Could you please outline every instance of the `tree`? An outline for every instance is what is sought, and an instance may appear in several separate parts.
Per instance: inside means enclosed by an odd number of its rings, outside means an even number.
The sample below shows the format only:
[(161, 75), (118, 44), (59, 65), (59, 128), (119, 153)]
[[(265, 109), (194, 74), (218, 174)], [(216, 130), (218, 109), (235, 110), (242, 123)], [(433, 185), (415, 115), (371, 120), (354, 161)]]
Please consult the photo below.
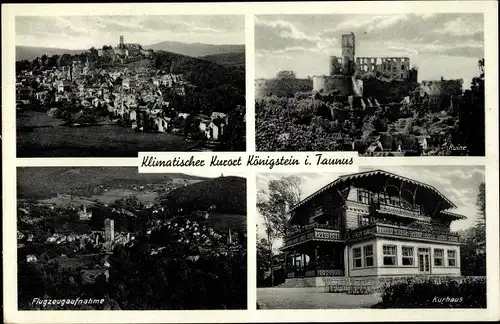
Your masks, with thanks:
[(477, 226), (484, 231), (485, 229), (485, 184), (486, 183), (482, 182), (478, 185), (478, 193), (476, 201), (476, 204), (478, 208), (477, 221)]
[(273, 251), (273, 246), (277, 239), (282, 238), (286, 235), (288, 224), (288, 211), (289, 207), (294, 205), (299, 201), (302, 192), (300, 187), (301, 179), (296, 176), (286, 176), (276, 180), (271, 180), (268, 185), (268, 190), (259, 190), (257, 200), (257, 207), (264, 220), (265, 231), (266, 235), (266, 241), (268, 246), (270, 257), (271, 285), (274, 286), (274, 274)]
[(268, 241), (264, 238), (260, 239), (262, 240), (257, 240), (257, 284), (258, 284), (264, 281), (266, 276), (266, 272), (271, 268), (271, 261), (272, 251), (269, 250), (269, 245)]
[(462, 274), (466, 276), (484, 276), (486, 272), (486, 255), (480, 251), (484, 251), (485, 245), (485, 183), (481, 182), (478, 186), (478, 193), (476, 203), (478, 210), (477, 221), (474, 227), (464, 230), (459, 233), (460, 237), (460, 240), (463, 244), (460, 249), (462, 270)]
[(472, 79), (470, 90), (466, 90), (460, 99), (458, 112), (459, 122), (458, 126), (460, 135), (457, 140), (462, 146), (464, 143), (468, 150), (468, 155), (477, 156), (484, 156), (485, 152), (485, 99), (484, 76), (484, 59), (478, 62), (480, 76)]

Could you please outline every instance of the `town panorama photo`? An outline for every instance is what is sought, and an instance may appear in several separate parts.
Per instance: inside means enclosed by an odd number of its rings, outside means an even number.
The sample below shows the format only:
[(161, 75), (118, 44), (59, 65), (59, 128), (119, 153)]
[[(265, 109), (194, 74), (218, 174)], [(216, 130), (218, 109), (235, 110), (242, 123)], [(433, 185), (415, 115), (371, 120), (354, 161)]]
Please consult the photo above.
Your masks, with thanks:
[(458, 14), (326, 15), (263, 15), (255, 17), (255, 75), (256, 147), (258, 151), (355, 151), (364, 156), (427, 156), (431, 155), (484, 156), (485, 151), (484, 50), (484, 28), (483, 15), (475, 13)]
[(17, 157), (135, 157), (139, 151), (245, 151), (245, 73), (244, 16), (206, 16), (16, 16), (16, 101)]

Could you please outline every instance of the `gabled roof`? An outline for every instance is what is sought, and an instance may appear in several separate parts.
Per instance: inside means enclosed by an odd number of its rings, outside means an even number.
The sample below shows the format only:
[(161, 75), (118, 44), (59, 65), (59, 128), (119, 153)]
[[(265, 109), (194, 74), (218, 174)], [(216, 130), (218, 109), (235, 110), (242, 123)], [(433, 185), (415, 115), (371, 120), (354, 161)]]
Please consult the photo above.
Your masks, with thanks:
[(390, 179), (391, 178), (410, 184), (419, 188), (418, 194), (424, 194), (432, 196), (443, 203), (443, 209), (456, 208), (457, 206), (450, 200), (443, 195), (439, 190), (432, 186), (412, 179), (401, 176), (382, 170), (375, 170), (371, 171), (362, 172), (341, 176), (334, 181), (328, 184), (304, 199), (295, 205), (290, 210), (290, 212), (296, 209), (322, 193), (330, 189), (343, 184), (349, 186), (355, 184), (359, 187), (363, 186), (362, 181), (372, 179), (375, 183), (372, 187), (380, 186), (380, 180)]

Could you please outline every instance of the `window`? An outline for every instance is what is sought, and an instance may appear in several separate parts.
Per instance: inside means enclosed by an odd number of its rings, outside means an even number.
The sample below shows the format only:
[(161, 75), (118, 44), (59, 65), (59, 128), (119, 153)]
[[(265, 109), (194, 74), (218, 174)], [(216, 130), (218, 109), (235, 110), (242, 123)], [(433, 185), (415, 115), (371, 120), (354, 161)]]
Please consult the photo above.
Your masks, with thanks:
[(358, 190), (358, 201), (365, 204), (369, 204), (370, 202), (370, 192), (363, 190)]
[(384, 265), (393, 266), (397, 265), (397, 256), (396, 249), (397, 249), (395, 245), (384, 245), (383, 248), (383, 263)]
[(405, 266), (410, 266), (414, 265), (414, 251), (413, 247), (407, 247), (403, 246), (402, 249), (402, 265)]
[(444, 266), (443, 259), (444, 253), (443, 249), (434, 249), (434, 266), (440, 267)]
[(373, 245), (367, 245), (363, 247), (364, 251), (365, 268), (366, 267), (370, 267), (374, 265), (373, 252)]
[(359, 247), (353, 249), (353, 264), (354, 268), (361, 268), (362, 266), (362, 261), (361, 248)]
[(370, 224), (370, 216), (368, 215), (358, 215), (358, 225), (359, 227), (364, 226)]
[(447, 250), (447, 254), (448, 264), (449, 267), (456, 267), (456, 251), (454, 250)]

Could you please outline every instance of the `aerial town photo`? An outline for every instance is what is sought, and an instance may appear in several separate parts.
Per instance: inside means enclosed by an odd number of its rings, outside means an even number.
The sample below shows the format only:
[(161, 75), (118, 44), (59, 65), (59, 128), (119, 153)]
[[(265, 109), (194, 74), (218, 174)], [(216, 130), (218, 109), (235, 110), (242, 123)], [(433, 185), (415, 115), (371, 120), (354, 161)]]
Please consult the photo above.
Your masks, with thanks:
[(345, 14), (325, 15), (260, 15), (255, 17), (255, 75), (256, 147), (258, 151), (356, 151), (362, 156), (427, 156), (432, 155), (485, 156), (484, 41), (483, 15), (479, 13), (435, 14), (405, 14), (386, 15)]
[(17, 169), (17, 224), (18, 310), (163, 310), (234, 309), (247, 309), (247, 284), (246, 179), (238, 176), (206, 173), (202, 175), (174, 173), (160, 174), (139, 174), (136, 167), (30, 167)]
[(257, 309), (342, 309), (365, 308), (387, 309), (398, 308), (486, 308), (485, 166), (420, 166), (415, 167), (386, 167), (382, 169), (362, 167), (357, 173), (299, 173), (295, 174), (263, 173), (257, 175), (257, 197), (258, 219), (257, 242)]
[(144, 16), (16, 16), (16, 109), (17, 157), (136, 157), (138, 151), (244, 151), (246, 146), (244, 16)]

